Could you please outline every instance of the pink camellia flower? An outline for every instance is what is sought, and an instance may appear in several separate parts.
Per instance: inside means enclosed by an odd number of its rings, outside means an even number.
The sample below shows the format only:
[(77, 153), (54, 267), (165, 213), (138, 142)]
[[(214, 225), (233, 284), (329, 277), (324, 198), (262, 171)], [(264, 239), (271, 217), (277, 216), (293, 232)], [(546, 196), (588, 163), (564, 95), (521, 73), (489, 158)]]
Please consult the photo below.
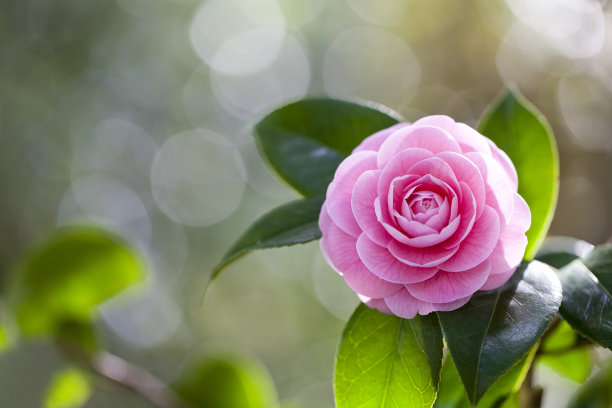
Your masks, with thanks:
[(525, 233), (530, 226), (531, 218), (529, 207), (517, 192), (518, 182), (516, 171), (508, 156), (491, 141), (468, 126), (445, 116), (428, 116), (412, 124), (402, 123), (381, 131), (367, 138), (340, 164), (330, 185), (320, 214), (319, 225), (322, 232), (321, 248), (328, 261), (367, 305), (382, 312), (408, 318), (436, 311), (454, 310), (465, 304), (476, 291), (497, 288), (507, 281), (522, 259), (527, 243)]

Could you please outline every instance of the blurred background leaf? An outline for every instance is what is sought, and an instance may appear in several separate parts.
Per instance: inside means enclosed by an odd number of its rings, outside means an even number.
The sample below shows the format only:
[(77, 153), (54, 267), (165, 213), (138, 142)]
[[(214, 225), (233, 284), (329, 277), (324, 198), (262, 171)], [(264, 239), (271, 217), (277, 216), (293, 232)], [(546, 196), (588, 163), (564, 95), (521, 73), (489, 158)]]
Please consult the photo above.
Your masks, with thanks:
[(267, 370), (257, 361), (241, 356), (226, 356), (222, 358), (215, 357), (203, 358), (190, 365), (175, 384), (174, 388), (180, 396), (193, 407), (234, 408), (240, 407), (249, 408), (274, 408), (278, 405), (275, 387)]
[(45, 397), (43, 404), (44, 408), (78, 408), (84, 406), (91, 393), (91, 385), (87, 374), (76, 368), (68, 368), (58, 372), (53, 376)]
[(60, 230), (26, 256), (23, 264), (17, 267), (10, 289), (9, 301), (21, 330), (25, 335), (58, 334), (68, 333), (75, 338), (91, 338), (91, 334), (83, 334), (82, 325), (87, 325), (95, 316), (95, 308), (108, 299), (116, 295), (126, 288), (143, 280), (145, 276), (144, 264), (137, 254), (118, 238), (101, 229), (90, 227), (68, 227)]

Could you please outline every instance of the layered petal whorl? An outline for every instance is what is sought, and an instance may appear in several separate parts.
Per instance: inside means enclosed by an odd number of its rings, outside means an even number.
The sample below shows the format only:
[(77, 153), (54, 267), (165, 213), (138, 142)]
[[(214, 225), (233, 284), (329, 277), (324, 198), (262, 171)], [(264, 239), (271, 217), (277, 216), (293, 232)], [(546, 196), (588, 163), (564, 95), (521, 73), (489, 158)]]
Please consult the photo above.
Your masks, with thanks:
[(516, 172), (508, 156), (491, 141), (473, 129), (446, 116), (428, 116), (412, 124), (403, 123), (377, 133), (365, 139), (339, 166), (329, 187), (319, 220), (322, 233), (321, 249), (328, 262), (337, 270), (365, 304), (382, 312), (408, 318), (433, 312), (453, 310), (465, 304), (475, 291), (494, 289), (507, 281), (522, 259), (527, 243), (525, 233), (530, 225), (530, 211), (524, 200), (518, 195)]

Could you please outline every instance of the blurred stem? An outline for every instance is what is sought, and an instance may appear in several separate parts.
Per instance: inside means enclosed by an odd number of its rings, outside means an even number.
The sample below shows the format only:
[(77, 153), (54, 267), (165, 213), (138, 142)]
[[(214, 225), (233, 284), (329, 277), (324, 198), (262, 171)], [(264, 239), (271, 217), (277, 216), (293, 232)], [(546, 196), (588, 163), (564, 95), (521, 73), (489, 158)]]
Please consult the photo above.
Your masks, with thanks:
[(521, 408), (540, 408), (542, 403), (543, 390), (542, 387), (534, 387), (533, 379), (534, 365), (535, 360), (534, 360), (523, 383), (519, 391), (519, 399)]
[(57, 339), (56, 345), (63, 356), (86, 367), (106, 382), (134, 393), (159, 408), (187, 408), (185, 404), (168, 385), (144, 368), (133, 363), (129, 362), (118, 356), (106, 351), (89, 352), (78, 344), (72, 341)]

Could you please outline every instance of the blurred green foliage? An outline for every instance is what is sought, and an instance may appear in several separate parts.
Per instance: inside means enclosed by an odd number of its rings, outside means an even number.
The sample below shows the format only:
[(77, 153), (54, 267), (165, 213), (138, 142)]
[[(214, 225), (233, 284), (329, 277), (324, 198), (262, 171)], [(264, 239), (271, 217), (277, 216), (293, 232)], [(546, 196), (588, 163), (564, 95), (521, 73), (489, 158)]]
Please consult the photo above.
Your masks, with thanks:
[(86, 373), (76, 368), (68, 368), (54, 374), (44, 399), (44, 408), (77, 408), (82, 407), (90, 396), (91, 392), (91, 388), (90, 381)]
[(22, 265), (17, 267), (9, 292), (9, 301), (23, 335), (51, 334), (69, 331), (76, 325), (88, 324), (95, 315), (95, 308), (104, 301), (116, 295), (127, 287), (145, 279), (144, 261), (116, 237), (100, 229), (81, 227), (66, 228), (58, 231), (44, 243), (27, 255)]

